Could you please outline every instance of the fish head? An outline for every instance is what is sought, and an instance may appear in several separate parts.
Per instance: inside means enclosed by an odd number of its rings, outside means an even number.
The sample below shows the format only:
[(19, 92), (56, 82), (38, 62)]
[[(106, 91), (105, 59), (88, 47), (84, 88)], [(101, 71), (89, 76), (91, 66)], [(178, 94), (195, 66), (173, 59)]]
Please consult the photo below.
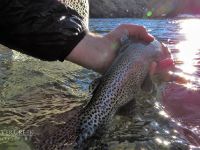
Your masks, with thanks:
[[(137, 61), (141, 61), (141, 62), (145, 61), (149, 64), (154, 61), (155, 62), (158, 64), (157, 71), (157, 72), (169, 69), (171, 67), (173, 67), (173, 62), (172, 57), (170, 51), (170, 49), (163, 43), (155, 39), (150, 43), (146, 43), (139, 41), (132, 40), (133, 44), (131, 44), (131, 48), (137, 52), (139, 51), (139, 57), (137, 56), (135, 57), (141, 58), (138, 60), (137, 58)], [(133, 55), (135, 55), (134, 53), (133, 51)]]
[(159, 40), (155, 40), (151, 42), (147, 47), (146, 51), (150, 57), (152, 57), (154, 61), (159, 62), (166, 59), (170, 59), (172, 58), (171, 55), (169, 48), (163, 43), (158, 41)]
[(157, 86), (166, 81), (165, 77), (169, 76), (169, 71), (173, 70), (174, 66), (174, 64), (169, 48), (164, 44), (156, 40), (155, 40), (148, 45), (147, 44), (146, 55), (147, 53), (147, 58), (150, 58), (150, 63), (154, 61), (157, 65), (155, 69), (154, 67), (154, 71), (151, 70), (152, 69), (150, 65), (150, 71), (150, 72), (154, 72), (152, 75), (152, 73), (148, 73), (142, 85), (142, 89), (146, 92), (152, 92), (155, 86)]
[[(155, 39), (152, 42), (148, 43), (142, 42), (135, 39), (130, 39), (126, 41), (125, 40), (124, 44), (119, 52), (123, 55), (125, 53), (130, 56), (129, 62), (134, 66), (138, 65), (138, 69), (136, 68), (135, 72), (141, 73), (140, 74), (140, 76), (145, 76), (145, 78), (139, 78), (142, 79), (138, 82), (142, 89), (146, 92), (150, 92), (153, 86), (154, 86), (153, 83), (160, 80), (164, 74), (168, 72), (173, 65), (172, 57), (171, 56), (170, 51), (166, 45), (162, 43)], [(158, 63), (155, 72), (156, 78), (154, 79), (159, 78), (159, 80), (152, 80), (152, 77), (151, 72), (153, 72), (151, 69), (151, 64), (154, 62)], [(131, 69), (130, 72), (132, 72)]]
[(157, 85), (158, 86), (162, 86), (161, 84), (165, 82), (174, 82), (180, 84), (186, 84), (190, 81), (185, 78), (185, 77), (172, 73), (178, 69), (179, 68), (176, 68), (175, 64), (171, 55), (169, 48), (162, 43), (160, 43), (161, 45), (160, 54), (159, 52), (156, 59), (157, 67), (155, 69), (153, 76), (152, 74), (152, 79)]

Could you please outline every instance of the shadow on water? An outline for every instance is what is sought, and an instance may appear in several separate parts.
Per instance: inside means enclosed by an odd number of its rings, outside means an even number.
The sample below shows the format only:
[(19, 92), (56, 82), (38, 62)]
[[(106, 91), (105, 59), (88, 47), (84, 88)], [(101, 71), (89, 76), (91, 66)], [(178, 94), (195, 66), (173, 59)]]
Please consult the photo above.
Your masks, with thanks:
[[(121, 23), (134, 23), (146, 26), (152, 34), (165, 43), (171, 48), (176, 64), (179, 69), (176, 73), (183, 75), (191, 80), (190, 85), (181, 86), (171, 83), (165, 86), (164, 95), (161, 99), (157, 99), (152, 95), (144, 97), (137, 101), (134, 107), (134, 115), (130, 114), (126, 116), (118, 114), (108, 126), (108, 129), (100, 141), (96, 138), (91, 142), (88, 149), (107, 149), (111, 150), (126, 149), (134, 150), (147, 149), (161, 150), (170, 149), (188, 149), (189, 145), (194, 145), (199, 146), (196, 139), (200, 136), (197, 125), (198, 124), (192, 123), (191, 118), (196, 121), (199, 116), (198, 112), (199, 106), (194, 104), (187, 107), (190, 101), (184, 100), (186, 96), (193, 101), (197, 102), (199, 90), (199, 52), (200, 46), (196, 40), (196, 46), (193, 39), (188, 38), (197, 33), (189, 34), (187, 28), (189, 29), (187, 20), (154, 20), (132, 19), (92, 19), (90, 25), (91, 30), (104, 34), (112, 29)], [(1, 48), (0, 53), (0, 141), (0, 150), (33, 149), (31, 143), (39, 144), (42, 139), (47, 138), (56, 132), (62, 124), (69, 121), (81, 108), (90, 98), (88, 91), (89, 84), (99, 75), (91, 71), (80, 67), (74, 64), (67, 62), (62, 63), (58, 62), (45, 62), (37, 60), (15, 52), (6, 51)], [(192, 92), (193, 97), (187, 92)], [(191, 28), (197, 28), (190, 24)], [(196, 20), (192, 20), (197, 24)]]

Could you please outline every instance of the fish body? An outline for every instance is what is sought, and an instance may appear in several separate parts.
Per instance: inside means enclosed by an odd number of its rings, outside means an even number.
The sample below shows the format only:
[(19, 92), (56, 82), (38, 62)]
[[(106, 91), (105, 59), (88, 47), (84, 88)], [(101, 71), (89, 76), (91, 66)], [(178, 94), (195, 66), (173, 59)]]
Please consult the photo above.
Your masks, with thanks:
[(113, 116), (119, 108), (127, 103), (132, 100), (135, 99), (143, 93), (141, 86), (148, 75), (149, 71), (150, 64), (154, 61), (160, 62), (159, 61), (170, 57), (170, 54), (167, 48), (162, 45), (159, 41), (155, 40), (149, 44), (130, 41), (125, 44), (121, 49), (117, 57), (110, 67), (106, 72), (101, 78), (99, 83), (95, 89), (92, 98), (83, 110), (79, 117), (80, 121), (80, 128), (78, 136), (75, 143), (75, 149), (80, 149), (86, 140), (92, 136), (95, 132), (106, 124)]

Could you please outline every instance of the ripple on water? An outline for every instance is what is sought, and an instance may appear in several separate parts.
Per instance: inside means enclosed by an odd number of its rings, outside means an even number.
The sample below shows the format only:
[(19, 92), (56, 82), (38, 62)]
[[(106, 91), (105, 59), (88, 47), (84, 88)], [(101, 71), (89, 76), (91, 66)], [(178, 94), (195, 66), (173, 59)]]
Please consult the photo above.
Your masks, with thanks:
[[(2, 129), (6, 129), (7, 131), (23, 129), (30, 130), (39, 140), (46, 137), (42, 135), (54, 134), (59, 129), (60, 125), (67, 121), (89, 100), (90, 96), (88, 92), (88, 87), (92, 80), (99, 75), (89, 70), (84, 69), (78, 66), (68, 62), (61, 63), (57, 62), (43, 62), (21, 54), (4, 51), (0, 50), (0, 109), (0, 149), (4, 149), (12, 146), (14, 150), (18, 144), (19, 149), (32, 149), (26, 143), (30, 144), (30, 140), (26, 141), (17, 139), (15, 135), (14, 140), (4, 139), (6, 133), (1, 133)], [(111, 150), (126, 149), (153, 149), (157, 150), (164, 149), (186, 149), (189, 144), (188, 139), (181, 135), (180, 131), (176, 130), (169, 117), (162, 116), (163, 107), (153, 96), (137, 101), (136, 106), (131, 109), (134, 109), (134, 114), (123, 115), (119, 114), (115, 117), (112, 123), (108, 125), (108, 131), (103, 135), (102, 142), (96, 139), (88, 145), (92, 150), (97, 146), (100, 150), (103, 147)], [(168, 45), (172, 49), (173, 57), (182, 63), (176, 65), (185, 73), (183, 74), (192, 77), (199, 78), (199, 48), (196, 43), (194, 48), (188, 47), (195, 40), (189, 40), (185, 35), (187, 30), (181, 30), (188, 27), (181, 24), (187, 24), (187, 21), (179, 20), (167, 20), (121, 19), (93, 19), (90, 25), (91, 29), (99, 32), (103, 34), (112, 29), (122, 22), (141, 24), (149, 28), (149, 31), (159, 39)], [(195, 136), (199, 135), (197, 125), (196, 128), (190, 124), (186, 126), (188, 130), (192, 132)], [(170, 106), (172, 112), (180, 108)], [(170, 102), (168, 98), (167, 102), (180, 106), (180, 103)], [(193, 72), (189, 71), (193, 66), (196, 70)], [(194, 82), (199, 86), (198, 82)], [(191, 129), (197, 129), (193, 131)]]

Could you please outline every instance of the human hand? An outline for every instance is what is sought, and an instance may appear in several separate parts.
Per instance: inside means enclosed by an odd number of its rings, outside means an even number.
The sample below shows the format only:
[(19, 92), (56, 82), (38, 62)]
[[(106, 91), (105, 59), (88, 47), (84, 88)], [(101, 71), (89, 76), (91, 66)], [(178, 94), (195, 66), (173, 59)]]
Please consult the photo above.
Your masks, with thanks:
[(120, 46), (121, 42), (121, 38), (126, 35), (130, 37), (132, 37), (138, 40), (146, 42), (150, 42), (154, 40), (154, 37), (148, 33), (146, 29), (142, 26), (135, 25), (131, 24), (123, 24), (121, 25), (120, 25), (112, 31), (107, 34), (103, 36), (89, 32), (86, 35), (72, 51), (67, 57), (66, 59), (70, 61), (80, 65), (86, 68), (91, 69), (95, 71), (100, 73), (104, 73), (110, 66), (116, 57), (117, 56), (117, 52)]
[(103, 36), (103, 40), (104, 39), (110, 43), (109, 48), (110, 49), (106, 49), (107, 54), (108, 58), (106, 59), (105, 60), (103, 69), (103, 73), (109, 67), (117, 55), (117, 52), (119, 48), (122, 43), (122, 39), (125, 37), (129, 38), (133, 38), (138, 41), (149, 43), (153, 41), (154, 39), (154, 37), (150, 34), (148, 32), (145, 27), (137, 25), (131, 24), (124, 24), (120, 25), (112, 31), (107, 34)]
[(110, 32), (106, 35), (104, 36), (106, 37), (110, 40), (116, 42), (120, 42), (121, 38), (125, 35), (126, 36), (131, 37), (135, 39), (143, 42), (147, 42), (148, 43), (153, 41), (154, 39), (154, 37), (150, 34), (148, 32), (145, 27), (137, 25), (131, 24), (124, 24), (120, 25), (112, 31)]

